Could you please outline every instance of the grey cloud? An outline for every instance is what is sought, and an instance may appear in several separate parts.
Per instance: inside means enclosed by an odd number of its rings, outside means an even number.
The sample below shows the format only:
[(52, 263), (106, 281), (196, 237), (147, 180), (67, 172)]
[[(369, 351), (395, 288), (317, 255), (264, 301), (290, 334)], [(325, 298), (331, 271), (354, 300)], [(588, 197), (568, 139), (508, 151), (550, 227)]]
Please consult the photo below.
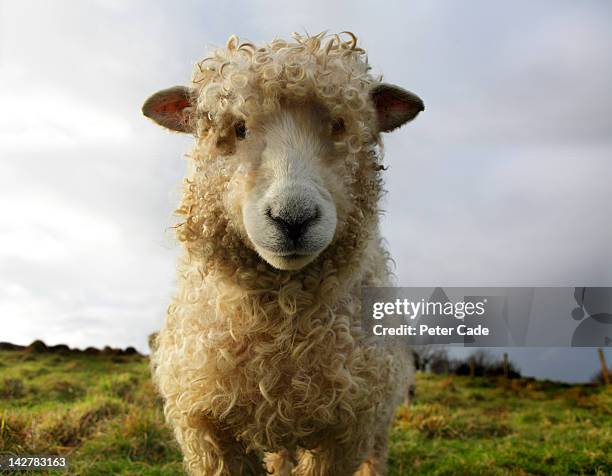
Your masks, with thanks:
[[(188, 81), (193, 63), (203, 55), (207, 44), (223, 45), (231, 33), (260, 42), (296, 31), (355, 31), (367, 49), (374, 71), (424, 97), (427, 109), (415, 122), (386, 137), (388, 195), (383, 229), (397, 263), (398, 283), (405, 285), (542, 285), (569, 284), (612, 285), (610, 243), (610, 153), (612, 61), (608, 53), (612, 7), (608, 2), (522, 1), (502, 5), (481, 0), (467, 5), (451, 1), (386, 2), (380, 9), (369, 2), (315, 2), (290, 5), (267, 1), (236, 3), (187, 1), (178, 8), (163, 1), (25, 2), (0, 5), (0, 98), (14, 109), (0, 119), (0, 204), (5, 220), (0, 223), (0, 241), (7, 244), (0, 254), (0, 320), (11, 323), (7, 337), (22, 344), (39, 337), (72, 345), (134, 345), (146, 351), (146, 335), (161, 324), (174, 281), (174, 261), (178, 251), (169, 231), (186, 163), (180, 158), (189, 148), (189, 138), (164, 133), (140, 115), (140, 105), (154, 90)], [(574, 350), (524, 361), (542, 375), (565, 376), (551, 364), (588, 358)], [(585, 369), (579, 365), (565, 375), (574, 378)]]

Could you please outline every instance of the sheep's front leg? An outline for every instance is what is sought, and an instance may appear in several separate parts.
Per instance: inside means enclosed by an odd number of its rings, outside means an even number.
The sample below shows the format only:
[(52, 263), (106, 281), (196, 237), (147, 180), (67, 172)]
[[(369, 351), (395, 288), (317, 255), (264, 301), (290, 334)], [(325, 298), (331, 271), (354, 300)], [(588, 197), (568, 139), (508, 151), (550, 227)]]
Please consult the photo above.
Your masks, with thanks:
[(265, 460), (267, 470), (269, 474), (276, 476), (291, 476), (294, 465), (294, 461), (291, 452), (285, 449), (284, 449), (274, 453), (266, 453)]
[(353, 476), (384, 476), (386, 472), (388, 452), (387, 445), (387, 439), (385, 434), (384, 441), (377, 441), (372, 451), (366, 460), (362, 464), (358, 471)]
[(295, 476), (345, 476), (354, 474), (360, 467), (365, 460), (367, 453), (359, 450), (357, 445), (343, 445), (333, 441), (332, 443), (323, 445), (319, 448), (315, 450), (301, 450), (299, 457), (299, 463), (292, 474)]
[(219, 427), (204, 417), (194, 418), (184, 419), (179, 425), (174, 425), (175, 435), (183, 453), (185, 467), (189, 475), (194, 476), (259, 476), (267, 474), (260, 459), (254, 452), (247, 453), (244, 445), (238, 441), (230, 434), (219, 429)]

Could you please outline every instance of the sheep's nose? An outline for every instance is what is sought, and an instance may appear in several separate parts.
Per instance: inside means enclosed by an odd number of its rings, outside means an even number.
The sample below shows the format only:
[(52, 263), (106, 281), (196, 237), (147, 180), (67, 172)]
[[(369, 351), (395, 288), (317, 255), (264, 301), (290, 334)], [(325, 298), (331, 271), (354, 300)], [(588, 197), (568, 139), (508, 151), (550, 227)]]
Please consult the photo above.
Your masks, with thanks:
[(267, 214), (270, 219), (283, 231), (286, 236), (294, 242), (304, 235), (309, 227), (319, 218), (319, 213), (318, 208), (314, 207), (310, 208), (303, 208), (297, 211), (289, 209), (289, 206), (276, 211), (271, 208), (268, 209)]

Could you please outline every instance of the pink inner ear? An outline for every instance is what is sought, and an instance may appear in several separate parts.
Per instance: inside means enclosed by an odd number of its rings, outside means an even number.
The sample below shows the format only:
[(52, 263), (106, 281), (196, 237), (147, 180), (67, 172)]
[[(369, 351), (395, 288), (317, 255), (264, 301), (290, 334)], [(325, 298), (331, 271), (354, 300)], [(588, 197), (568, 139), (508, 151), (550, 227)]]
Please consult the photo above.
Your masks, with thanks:
[(385, 108), (391, 110), (390, 112), (400, 112), (405, 110), (408, 108), (406, 102), (404, 101), (399, 100), (395, 98), (390, 99), (383, 102)]
[(388, 97), (383, 96), (376, 99), (376, 104), (379, 110), (379, 114), (389, 115), (402, 114), (406, 113), (407, 111), (411, 109), (411, 104), (400, 98), (391, 96), (392, 97)]
[(180, 98), (174, 98), (167, 101), (161, 102), (157, 107), (153, 108), (156, 113), (166, 114), (171, 113), (175, 113), (189, 106), (189, 101), (182, 97)]
[(380, 95), (375, 98), (375, 102), (378, 112), (379, 116), (385, 117), (389, 117), (391, 115), (400, 115), (404, 113), (408, 108), (406, 102), (399, 98), (388, 95)]

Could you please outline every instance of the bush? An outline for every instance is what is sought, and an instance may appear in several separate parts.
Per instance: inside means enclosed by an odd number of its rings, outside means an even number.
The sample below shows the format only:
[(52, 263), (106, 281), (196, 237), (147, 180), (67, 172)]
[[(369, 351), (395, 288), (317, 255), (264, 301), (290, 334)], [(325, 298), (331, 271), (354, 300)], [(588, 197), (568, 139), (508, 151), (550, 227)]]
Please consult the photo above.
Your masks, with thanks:
[[(471, 375), (471, 369), (474, 368), (474, 376), (486, 377), (505, 376), (504, 359), (497, 359), (489, 353), (485, 351), (480, 350), (475, 352), (464, 361), (455, 361), (451, 362), (452, 373), (459, 375)], [(520, 370), (515, 364), (508, 360), (508, 378), (521, 378)]]
[[(485, 351), (481, 350), (476, 351), (464, 360), (454, 359), (449, 359), (446, 349), (424, 347), (418, 348), (414, 351), (415, 361), (416, 370), (427, 371), (436, 374), (471, 375), (471, 367), (473, 366), (475, 376), (487, 377), (504, 376), (505, 374), (504, 362), (502, 358), (497, 358)], [(520, 369), (512, 362), (508, 360), (508, 378), (521, 378)]]
[(425, 346), (417, 346), (413, 348), (413, 353), (415, 368), (418, 371), (428, 371), (437, 374), (448, 373), (449, 367), (449, 361), (447, 353), (444, 348), (424, 345)]

